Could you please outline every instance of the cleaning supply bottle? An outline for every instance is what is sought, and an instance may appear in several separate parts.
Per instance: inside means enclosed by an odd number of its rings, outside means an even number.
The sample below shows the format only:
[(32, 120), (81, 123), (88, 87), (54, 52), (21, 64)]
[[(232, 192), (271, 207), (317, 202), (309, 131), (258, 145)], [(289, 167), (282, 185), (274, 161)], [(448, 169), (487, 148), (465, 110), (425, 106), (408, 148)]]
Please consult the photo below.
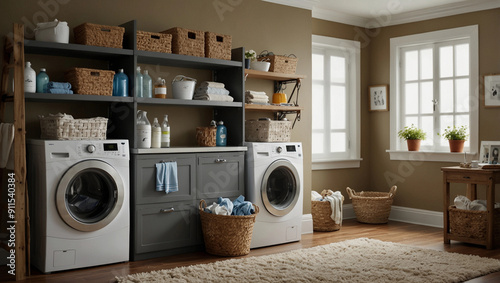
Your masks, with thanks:
[(136, 72), (135, 89), (135, 93), (136, 97), (143, 97), (143, 76), (140, 71), (141, 71), (140, 67), (138, 65)]
[(227, 142), (227, 130), (225, 126), (224, 125), (223, 121), (219, 121), (216, 132), (216, 146), (226, 146)]
[(137, 133), (136, 139), (137, 137), (137, 147), (140, 148), (150, 148), (151, 146), (151, 127), (150, 123), (147, 118), (147, 113), (146, 111), (138, 110), (137, 115), (137, 123), (136, 127)]
[(49, 77), (46, 72), (46, 70), (45, 68), (41, 68), (39, 73), (36, 77), (36, 92), (39, 93), (47, 93), (47, 85), (49, 82)]
[(123, 69), (119, 69), (118, 73), (115, 74), (113, 80), (113, 96), (117, 96), (126, 97), (128, 96), (129, 83), (128, 82), (128, 76), (125, 74)]
[(163, 79), (160, 77), (159, 76), (156, 82), (155, 81), (154, 90), (154, 97), (157, 98), (166, 98), (167, 92), (166, 84), (165, 79)]
[(162, 129), (159, 123), (157, 118), (155, 116), (152, 126), (152, 133), (151, 144), (151, 148), (161, 148), (161, 143)]
[(149, 70), (144, 70), (143, 73), (143, 93), (142, 91), (143, 97), (150, 98), (152, 98), (152, 87), (153, 89), (152, 82), (152, 78), (149, 76), (148, 71)]
[(164, 148), (169, 148), (170, 146), (170, 126), (168, 122), (168, 115), (165, 115), (161, 127), (161, 147)]
[(24, 77), (24, 91), (26, 92), (30, 92), (35, 93), (36, 91), (36, 72), (31, 68), (31, 64), (30, 62), (26, 62), (25, 64)]

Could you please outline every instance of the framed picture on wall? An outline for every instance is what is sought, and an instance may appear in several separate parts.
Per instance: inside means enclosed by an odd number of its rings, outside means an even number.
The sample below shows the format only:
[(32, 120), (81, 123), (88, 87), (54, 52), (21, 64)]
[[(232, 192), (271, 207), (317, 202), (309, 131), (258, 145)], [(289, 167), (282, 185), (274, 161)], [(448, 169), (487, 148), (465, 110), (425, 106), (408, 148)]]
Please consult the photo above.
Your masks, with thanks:
[(500, 141), (482, 141), (481, 144), (479, 160), (480, 165), (481, 164), (500, 164)]
[(500, 74), (493, 74), (491, 75), (485, 75), (484, 78), (484, 97), (485, 107), (500, 107)]
[(370, 98), (369, 109), (371, 111), (387, 111), (389, 110), (388, 93), (388, 85), (377, 85), (375, 86), (370, 86), (369, 89), (369, 100)]

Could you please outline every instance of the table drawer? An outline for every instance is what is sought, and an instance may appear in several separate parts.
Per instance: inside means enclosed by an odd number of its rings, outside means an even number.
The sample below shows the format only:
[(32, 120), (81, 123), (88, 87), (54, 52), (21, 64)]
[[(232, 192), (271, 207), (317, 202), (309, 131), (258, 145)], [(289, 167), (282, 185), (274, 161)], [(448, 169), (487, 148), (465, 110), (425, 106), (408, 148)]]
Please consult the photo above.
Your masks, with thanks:
[(471, 171), (472, 172), (446, 172), (445, 175), (446, 179), (448, 182), (459, 183), (470, 183), (475, 184), (484, 183), (488, 183), (492, 175), (488, 174), (483, 174), (479, 172), (475, 172)]

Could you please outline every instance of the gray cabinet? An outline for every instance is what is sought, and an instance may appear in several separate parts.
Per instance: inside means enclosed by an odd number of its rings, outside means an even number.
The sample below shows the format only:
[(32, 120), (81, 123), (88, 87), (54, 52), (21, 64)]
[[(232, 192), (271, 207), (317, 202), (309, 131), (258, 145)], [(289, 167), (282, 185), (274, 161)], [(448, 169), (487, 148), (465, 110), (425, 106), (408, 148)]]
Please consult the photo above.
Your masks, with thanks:
[[(204, 199), (209, 204), (219, 196), (228, 197), (232, 200), (244, 192), (244, 152), (220, 152), (218, 153), (162, 154), (155, 155), (147, 154), (132, 154), (132, 169), (131, 216), (132, 220), (131, 233), (131, 260), (139, 260), (187, 252), (202, 249), (202, 232), (198, 209), (200, 200)], [(156, 164), (163, 161), (177, 161), (179, 191), (168, 193), (156, 191)]]

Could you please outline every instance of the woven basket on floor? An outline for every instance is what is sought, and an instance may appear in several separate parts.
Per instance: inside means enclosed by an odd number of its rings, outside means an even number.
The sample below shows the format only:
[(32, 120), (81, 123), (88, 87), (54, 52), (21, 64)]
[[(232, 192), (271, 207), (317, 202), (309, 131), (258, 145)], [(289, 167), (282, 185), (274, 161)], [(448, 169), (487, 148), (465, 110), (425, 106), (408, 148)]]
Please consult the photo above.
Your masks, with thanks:
[(118, 48), (123, 48), (123, 36), (126, 28), (115, 26), (111, 26), (88, 23), (85, 23), (78, 26), (73, 29), (74, 33), (75, 42), (79, 44), (107, 47)]
[(206, 204), (205, 200), (201, 200), (199, 206), (199, 210), (206, 252), (214, 255), (225, 256), (236, 256), (247, 255), (250, 251), (250, 247), (255, 219), (259, 211), (259, 207), (254, 204), (255, 212), (254, 214), (242, 216), (230, 215), (218, 215), (205, 212)]
[(336, 231), (341, 228), (341, 223), (336, 223), (332, 220), (331, 216), (332, 212), (331, 207), (331, 203), (328, 201), (311, 201), (311, 212), (313, 220), (313, 230), (316, 231), (325, 232)]
[(177, 54), (195, 56), (201, 57), (205, 57), (205, 36), (203, 31), (192, 30), (178, 27), (175, 27), (162, 32), (160, 33), (171, 34), (172, 36), (172, 53)]
[[(450, 206), (448, 209), (449, 217), (449, 224), (450, 234), (461, 237), (465, 239), (486, 240), (487, 236), (487, 223), (488, 211), (475, 211), (458, 209), (454, 206)], [(493, 233), (495, 246), (500, 245), (500, 208), (496, 208), (494, 211), (494, 216)]]
[(171, 48), (172, 36), (171, 34), (157, 33), (142, 31), (137, 31), (137, 50), (152, 51), (154, 52), (171, 53)]
[(352, 205), (358, 222), (373, 224), (378, 224), (387, 223), (397, 188), (396, 186), (392, 186), (389, 193), (379, 192), (364, 192), (356, 193), (355, 191), (348, 187), (346, 189), (350, 199), (352, 199)]
[(75, 94), (100, 95), (111, 96), (113, 91), (113, 80), (115, 72), (114, 71), (93, 69), (83, 68), (73, 68), (65, 73), (65, 79), (71, 84)]

